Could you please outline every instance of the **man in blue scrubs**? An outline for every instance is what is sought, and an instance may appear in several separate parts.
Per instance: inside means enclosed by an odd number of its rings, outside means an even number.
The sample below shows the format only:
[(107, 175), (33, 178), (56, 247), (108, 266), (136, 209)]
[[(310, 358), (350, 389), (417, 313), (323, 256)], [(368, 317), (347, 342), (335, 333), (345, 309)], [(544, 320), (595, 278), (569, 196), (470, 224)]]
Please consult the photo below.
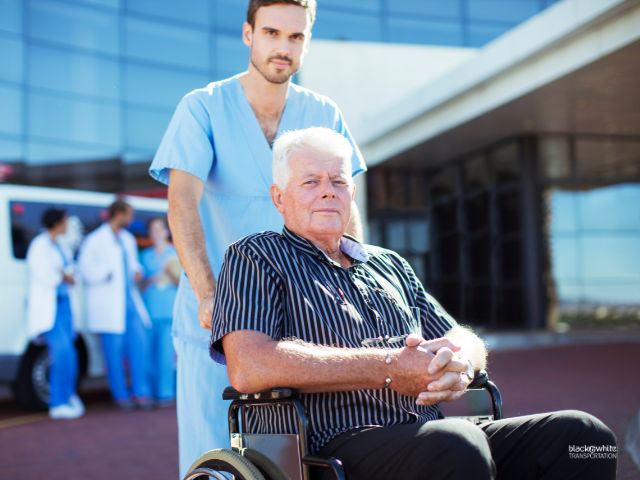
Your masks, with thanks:
[[(169, 186), (169, 220), (175, 244), (185, 272), (180, 281), (174, 309), (173, 332), (177, 358), (177, 409), (179, 432), (180, 472), (183, 476), (188, 468), (201, 454), (210, 449), (228, 447), (227, 404), (220, 399), (223, 388), (228, 382), (225, 368), (208, 358), (208, 347), (215, 286), (226, 246), (245, 236), (263, 230), (282, 231), (282, 217), (272, 204), (269, 189), (272, 183), (271, 146), (275, 138), (284, 131), (316, 126), (328, 127), (344, 135), (354, 147), (353, 176), (367, 169), (337, 106), (328, 98), (291, 83), (290, 78), (300, 67), (309, 44), (316, 9), (315, 0), (250, 0), (246, 21), (243, 26), (243, 40), (250, 50), (250, 61), (247, 71), (189, 93), (179, 103), (150, 168), (150, 175)], [(351, 220), (349, 232), (358, 238), (362, 236), (357, 209)]]

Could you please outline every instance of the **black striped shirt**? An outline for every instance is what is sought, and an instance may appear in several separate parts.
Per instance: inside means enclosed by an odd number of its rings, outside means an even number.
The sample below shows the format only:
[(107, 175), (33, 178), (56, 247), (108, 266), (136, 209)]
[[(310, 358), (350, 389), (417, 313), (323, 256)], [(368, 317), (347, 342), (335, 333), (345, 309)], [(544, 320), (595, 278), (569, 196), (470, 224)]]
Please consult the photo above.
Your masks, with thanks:
[[(348, 348), (361, 348), (363, 340), (379, 337), (397, 337), (411, 332), (410, 307), (420, 308), (422, 335), (428, 339), (441, 337), (456, 324), (433, 297), (427, 293), (407, 262), (393, 251), (359, 243), (347, 236), (341, 238), (340, 249), (354, 260), (351, 267), (343, 268), (310, 242), (285, 228), (282, 233), (263, 232), (243, 238), (228, 248), (218, 281), (212, 324), (211, 356), (219, 362), (222, 358), (222, 336), (237, 330), (255, 330), (268, 335), (275, 340), (296, 339), (316, 344)], [(336, 436), (352, 428), (376, 425), (381, 426), (429, 421), (439, 417), (438, 406), (417, 406), (413, 397), (403, 396), (389, 389), (303, 394), (301, 399), (309, 418), (310, 449), (314, 453)], [(280, 407), (258, 407), (249, 416), (249, 428), (256, 433), (295, 433), (294, 415)]]

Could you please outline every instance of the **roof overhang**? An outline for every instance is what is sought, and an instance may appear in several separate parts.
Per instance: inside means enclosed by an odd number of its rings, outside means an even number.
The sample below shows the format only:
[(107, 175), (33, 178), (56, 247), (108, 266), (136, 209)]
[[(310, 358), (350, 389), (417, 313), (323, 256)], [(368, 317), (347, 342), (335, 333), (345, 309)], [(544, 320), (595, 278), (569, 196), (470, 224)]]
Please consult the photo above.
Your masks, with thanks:
[(565, 0), (550, 8), (489, 44), (468, 61), (408, 96), (394, 106), (374, 116), (369, 123), (370, 129), (358, 139), (369, 166), (390, 160), (394, 163), (432, 165), (457, 157), (508, 137), (540, 132), (583, 134), (640, 135), (640, 2), (636, 0)]

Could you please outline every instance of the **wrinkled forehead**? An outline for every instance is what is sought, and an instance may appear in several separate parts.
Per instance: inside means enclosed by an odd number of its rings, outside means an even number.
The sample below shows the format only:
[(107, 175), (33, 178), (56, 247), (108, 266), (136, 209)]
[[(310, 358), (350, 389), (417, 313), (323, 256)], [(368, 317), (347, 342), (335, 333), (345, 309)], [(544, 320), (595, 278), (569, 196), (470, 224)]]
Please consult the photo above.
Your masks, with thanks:
[(289, 167), (293, 175), (303, 175), (323, 173), (328, 172), (333, 175), (344, 174), (348, 174), (351, 169), (351, 159), (330, 151), (310, 146), (301, 146), (293, 150), (289, 156)]

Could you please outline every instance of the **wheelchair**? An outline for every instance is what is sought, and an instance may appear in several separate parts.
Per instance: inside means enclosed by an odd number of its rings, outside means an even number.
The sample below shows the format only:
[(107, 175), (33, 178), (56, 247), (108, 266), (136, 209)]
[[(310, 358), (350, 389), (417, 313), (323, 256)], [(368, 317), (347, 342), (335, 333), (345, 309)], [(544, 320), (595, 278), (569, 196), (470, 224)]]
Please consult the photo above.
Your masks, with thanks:
[[(328, 470), (336, 480), (346, 480), (340, 459), (316, 456), (308, 454), (307, 429), (307, 415), (296, 391), (289, 388), (279, 388), (252, 394), (242, 394), (231, 387), (227, 387), (223, 393), (223, 400), (231, 400), (228, 416), (231, 449), (212, 449), (201, 456), (190, 468), (183, 480), (202, 480), (206, 479), (225, 480), (232, 478), (239, 480), (311, 480), (311, 467)], [(255, 434), (245, 431), (247, 407), (275, 405), (291, 405), (297, 417), (297, 434)], [(491, 414), (461, 417), (476, 423), (492, 420), (502, 419), (502, 398), (499, 389), (490, 379), (486, 371), (476, 372), (475, 378), (469, 386), (468, 390), (484, 390), (488, 393), (491, 403)]]

